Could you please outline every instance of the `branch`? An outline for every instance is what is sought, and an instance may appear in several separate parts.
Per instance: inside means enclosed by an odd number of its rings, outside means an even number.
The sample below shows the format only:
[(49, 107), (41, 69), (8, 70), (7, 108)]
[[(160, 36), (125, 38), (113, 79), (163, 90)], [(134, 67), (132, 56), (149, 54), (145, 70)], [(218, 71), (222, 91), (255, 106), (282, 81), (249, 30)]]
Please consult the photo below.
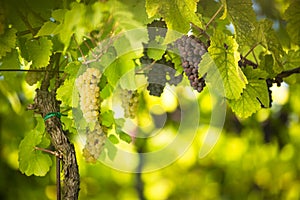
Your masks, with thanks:
[(283, 71), (274, 78), (272, 79), (271, 80), (272, 83), (276, 83), (278, 87), (281, 86), (282, 81), (283, 83), (283, 78), (286, 78), (294, 74), (299, 73), (300, 73), (300, 67), (297, 67), (299, 68), (295, 68), (290, 70)]
[[(55, 148), (62, 156), (61, 160), (62, 164), (62, 168), (64, 173), (64, 180), (63, 200), (77, 200), (79, 192), (79, 184), (80, 184), (78, 167), (76, 157), (74, 146), (70, 142), (66, 136), (68, 131), (64, 131), (60, 119), (56, 117), (52, 117), (45, 120), (45, 125), (46, 129), (50, 136), (52, 144)], [(46, 71), (44, 78), (41, 85), (41, 88), (36, 90), (36, 95), (34, 99), (35, 104), (28, 106), (32, 109), (36, 109), (40, 113), (43, 118), (49, 113), (54, 112), (60, 112), (60, 107), (59, 102), (56, 98), (56, 90), (49, 90), (50, 85), (50, 81), (54, 76), (54, 75), (51, 69), (59, 55), (60, 54), (56, 54), (50, 58), (52, 59), (46, 69), (51, 71)]]
[(298, 73), (300, 73), (300, 67), (296, 68), (290, 70), (287, 70), (282, 72), (275, 77), (277, 77), (283, 79), (281, 78), (285, 78), (291, 75)]

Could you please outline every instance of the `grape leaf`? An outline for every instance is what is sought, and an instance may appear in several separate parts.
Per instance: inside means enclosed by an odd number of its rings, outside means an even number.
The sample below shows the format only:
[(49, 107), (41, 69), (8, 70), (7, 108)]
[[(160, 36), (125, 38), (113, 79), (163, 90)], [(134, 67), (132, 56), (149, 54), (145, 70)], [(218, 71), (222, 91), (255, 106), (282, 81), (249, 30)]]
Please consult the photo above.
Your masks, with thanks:
[(59, 36), (60, 36), (60, 39), (65, 46), (64, 52), (69, 45), (73, 33), (76, 33), (76, 39), (80, 44), (85, 31), (82, 22), (82, 20), (85, 16), (84, 15), (86, 8), (83, 4), (76, 3), (74, 2), (71, 6), (71, 10), (69, 10), (65, 13), (64, 20), (63, 24), (62, 24)]
[(122, 88), (123, 89), (131, 90), (135, 90), (137, 87), (135, 79), (136, 73), (135, 75), (135, 70), (131, 70), (129, 71), (121, 77), (120, 81), (120, 85)]
[(134, 58), (136, 57), (136, 53), (132, 52), (127, 54), (126, 54), (116, 58), (113, 63), (109, 66), (108, 66), (104, 72), (104, 74), (107, 78), (107, 80), (112, 87), (115, 87), (118, 83), (121, 77), (127, 73), (135, 68)]
[(35, 37), (43, 36), (47, 35), (55, 35), (59, 33), (62, 26), (61, 24), (62, 24), (64, 17), (64, 15), (67, 10), (65, 9), (57, 9), (52, 12), (52, 18), (49, 19), (49, 21), (45, 22), (41, 28), (39, 30)]
[(75, 83), (75, 79), (68, 79), (64, 81), (63, 85), (60, 86), (57, 90), (57, 99), (61, 101), (62, 102), (62, 106), (67, 106), (72, 107), (72, 102), (73, 90)]
[[(199, 67), (199, 71), (201, 75), (205, 75), (207, 72), (207, 81), (214, 84), (216, 83), (224, 85), (225, 97), (229, 99), (238, 99), (241, 95), (242, 92), (245, 87), (247, 80), (243, 73), (238, 65), (238, 62), (240, 57), (237, 51), (238, 47), (236, 42), (232, 36), (227, 36), (221, 32), (216, 32), (211, 39), (211, 44), (208, 50), (209, 54), (205, 55), (200, 63)], [(206, 68), (206, 72), (202, 71)]]
[(103, 99), (107, 99), (109, 97), (111, 97), (109, 96), (113, 93), (114, 89), (115, 88), (110, 85), (110, 84), (106, 84), (103, 89), (101, 89), (100, 93), (100, 97)]
[(232, 109), (236, 114), (238, 116), (241, 118), (246, 118), (250, 116), (254, 113), (261, 109), (261, 106), (268, 107), (269, 105), (269, 100), (270, 102), (267, 85), (265, 79), (268, 75), (266, 72), (259, 69), (254, 69), (250, 67), (246, 67), (243, 71), (247, 77), (248, 83), (241, 96), (239, 99), (229, 100), (229, 104)]
[(130, 143), (132, 141), (132, 137), (123, 131), (118, 127), (117, 129), (116, 127), (116, 131), (120, 139), (128, 143)]
[(32, 61), (32, 66), (35, 68), (41, 68), (46, 66), (49, 64), (51, 53), (52, 55), (51, 49), (52, 51), (52, 41), (47, 39), (46, 37), (41, 37), (37, 39), (28, 40), (26, 43), (26, 46), (28, 54), (28, 57), (29, 61)]
[[(145, 9), (144, 8), (142, 4), (143, 2), (135, 0), (127, 0), (126, 2), (113, 0), (114, 1), (109, 1), (108, 4), (110, 7), (110, 12), (112, 16), (112, 17), (116, 22), (118, 26), (116, 28), (118, 33), (119, 32), (123, 30), (127, 30), (134, 29), (142, 27), (142, 25), (141, 20), (146, 21)], [(135, 10), (136, 8), (137, 6), (139, 10)]]
[(0, 60), (4, 55), (5, 57), (6, 53), (11, 52), (12, 48), (14, 48), (16, 43), (16, 34), (17, 30), (13, 28), (9, 28), (11, 29), (7, 29), (4, 34), (0, 35)]
[(77, 73), (81, 65), (80, 63), (75, 61), (76, 62), (71, 62), (65, 67), (64, 72), (68, 74), (69, 75), (67, 79), (64, 82), (57, 90), (57, 99), (61, 101), (62, 101), (62, 106), (66, 106), (71, 107), (73, 106), (72, 102), (73, 98), (70, 97), (73, 97), (73, 91), (75, 83), (75, 78), (76, 80)]
[[(199, 0), (177, 0), (173, 1), (165, 0), (146, 0), (146, 11), (149, 18), (155, 17), (160, 18), (158, 17), (162, 17), (165, 19), (168, 29), (172, 31), (177, 31), (183, 33), (187, 33), (190, 28), (190, 22), (194, 23), (198, 27), (202, 28), (201, 16), (196, 14), (197, 8), (197, 4)], [(167, 33), (166, 40), (168, 41), (171, 36), (169, 30)]]
[(44, 133), (44, 123), (41, 117), (40, 119), (39, 117), (37, 126), (31, 131), (27, 134), (21, 142), (19, 148), (19, 167), (21, 172), (26, 174), (28, 176), (33, 175), (40, 176), (44, 176), (49, 171), (51, 164), (52, 166), (52, 161), (49, 155), (39, 150), (36, 150), (35, 147), (37, 146), (45, 148), (46, 147), (50, 144), (50, 140), (46, 138), (45, 137), (43, 133)]
[(107, 127), (111, 127), (114, 123), (114, 121), (113, 112), (111, 111), (107, 111), (105, 112), (101, 112), (101, 124)]
[(284, 53), (283, 49), (279, 41), (273, 28), (272, 27), (273, 22), (269, 20), (266, 19), (261, 21), (257, 24), (255, 31), (251, 34), (254, 35), (256, 39), (255, 40), (261, 43), (271, 52), (275, 62), (273, 66), (270, 66), (274, 72), (278, 74), (278, 73), (282, 72), (283, 68), (282, 61), (282, 57)]
[(299, 45), (300, 45), (300, 31), (299, 27), (300, 21), (300, 2), (296, 0), (294, 0), (286, 10), (284, 14), (284, 18), (287, 22), (287, 24), (286, 28), (288, 33), (291, 38), (291, 41), (296, 44)]
[(247, 44), (251, 46), (256, 43), (253, 37), (248, 33), (252, 31), (255, 29), (256, 17), (255, 13), (252, 7), (252, 1), (250, 0), (242, 0), (244, 1), (236, 0), (222, 0), (223, 4), (224, 6), (225, 4), (225, 11), (223, 17), (227, 16), (234, 26), (237, 41), (240, 46), (240, 48), (243, 48), (243, 45), (247, 45)]
[(290, 50), (284, 57), (283, 59), (284, 67), (285, 70), (288, 70), (296, 68), (300, 66), (300, 50), (294, 51), (295, 50)]
[(14, 50), (7, 54), (6, 55), (4, 58), (3, 56), (1, 62), (0, 66), (1, 68), (12, 69), (20, 69), (20, 66), (21, 64), (18, 57), (19, 56), (17, 51), (15, 48)]
[(64, 51), (64, 53), (69, 46), (73, 34), (75, 39), (78, 44), (81, 44), (86, 34), (94, 30), (101, 23), (102, 15), (102, 11), (103, 13), (102, 7), (105, 7), (99, 2), (95, 2), (94, 4), (86, 5), (82, 3), (74, 2), (70, 5), (71, 9), (65, 12), (64, 17), (63, 23), (60, 26), (59, 37), (61, 41), (65, 46)]
[(113, 144), (118, 144), (119, 142), (118, 138), (114, 135), (112, 134), (110, 134), (108, 138)]
[(273, 54), (262, 52), (259, 57), (260, 59), (259, 68), (269, 73), (269, 78), (274, 78), (276, 74), (274, 70), (273, 69), (274, 63), (274, 59), (272, 55)]

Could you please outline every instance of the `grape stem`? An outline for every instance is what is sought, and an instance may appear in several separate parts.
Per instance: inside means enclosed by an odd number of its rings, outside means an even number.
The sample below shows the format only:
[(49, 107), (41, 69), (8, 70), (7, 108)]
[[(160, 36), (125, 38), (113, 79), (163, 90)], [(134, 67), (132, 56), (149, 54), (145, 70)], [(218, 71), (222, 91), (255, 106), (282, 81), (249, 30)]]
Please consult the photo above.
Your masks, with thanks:
[(285, 78), (291, 75), (296, 73), (300, 73), (300, 67), (299, 67), (289, 70), (284, 71), (277, 75), (277, 76), (281, 78)]
[(84, 54), (80, 46), (79, 45), (79, 44), (76, 39), (74, 34), (72, 37), (77, 46), (78, 49), (85, 63), (86, 61), (86, 59)]
[(208, 39), (210, 39), (210, 37), (206, 32), (206, 31), (194, 24), (195, 23), (190, 22), (190, 25), (196, 29), (198, 31), (199, 31), (200, 34), (203, 35)]
[(205, 27), (205, 31), (208, 27), (217, 16), (221, 11), (223, 8), (223, 3), (218, 10), (216, 12), (211, 18), (208, 22)]
[(136, 74), (143, 74), (138, 72), (144, 71), (151, 68), (151, 66), (152, 68), (155, 63), (156, 63), (155, 59), (153, 62), (143, 68), (136, 71)]
[(51, 150), (39, 147), (35, 146), (34, 149), (37, 150), (48, 153), (49, 154), (53, 155), (60, 158), (63, 156), (58, 152), (56, 151), (51, 151)]

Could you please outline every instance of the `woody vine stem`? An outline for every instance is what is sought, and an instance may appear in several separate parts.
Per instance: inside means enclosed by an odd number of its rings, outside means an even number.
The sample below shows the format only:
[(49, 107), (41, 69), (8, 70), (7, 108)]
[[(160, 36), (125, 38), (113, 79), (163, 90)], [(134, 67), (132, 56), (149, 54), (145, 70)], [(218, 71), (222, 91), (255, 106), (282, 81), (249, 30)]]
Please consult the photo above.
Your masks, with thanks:
[[(60, 159), (61, 160), (64, 177), (63, 184), (63, 193), (62, 198), (68, 200), (77, 200), (78, 198), (80, 181), (77, 161), (74, 146), (67, 137), (68, 133), (68, 130), (63, 130), (61, 120), (56, 116), (54, 116), (45, 120), (45, 126), (47, 131), (50, 136), (51, 142), (55, 149), (59, 154), (61, 158), (56, 160), (58, 163)], [(36, 95), (34, 99), (34, 103), (28, 106), (28, 110), (33, 110), (38, 113), (44, 118), (48, 113), (60, 112), (60, 102), (56, 98), (56, 89), (60, 86), (62, 81), (59, 77), (59, 61), (61, 54), (58, 53), (51, 56), (50, 64), (47, 66), (47, 70), (44, 77), (40, 88), (36, 90)], [(55, 78), (56, 83), (54, 88), (50, 89), (50, 80)]]

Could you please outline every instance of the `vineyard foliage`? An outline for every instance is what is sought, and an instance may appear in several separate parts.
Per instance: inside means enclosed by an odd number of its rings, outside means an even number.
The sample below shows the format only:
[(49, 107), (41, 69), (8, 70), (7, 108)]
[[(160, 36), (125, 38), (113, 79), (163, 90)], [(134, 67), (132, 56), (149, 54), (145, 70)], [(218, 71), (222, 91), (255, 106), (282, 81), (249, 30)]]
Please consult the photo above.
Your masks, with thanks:
[[(180, 58), (172, 46), (174, 42), (184, 35), (193, 35), (206, 45), (206, 49), (197, 68), (199, 77), (203, 77), (207, 85), (214, 88), (238, 118), (245, 119), (262, 109), (269, 109), (272, 105), (272, 96), (269, 88), (273, 85), (282, 85), (282, 81), (288, 84), (295, 84), (300, 80), (298, 75), (291, 75), (290, 71), (300, 67), (300, 5), (298, 0), (282, 1), (277, 18), (265, 18), (258, 15), (252, 0), (223, 0), (219, 1), (203, 0), (123, 0), (82, 1), (60, 0), (40, 2), (33, 0), (24, 1), (12, 0), (0, 1), (0, 70), (0, 90), (7, 98), (14, 112), (21, 113), (22, 99), (33, 98), (34, 94), (33, 90), (39, 87), (49, 66), (56, 66), (52, 70), (59, 74), (63, 82), (57, 89), (57, 98), (61, 103), (61, 110), (66, 116), (61, 117), (64, 128), (72, 133), (85, 131), (87, 126), (91, 132), (98, 127), (94, 122), (99, 121), (101, 130), (114, 145), (122, 141), (130, 143), (133, 138), (123, 131), (124, 117), (115, 117), (108, 103), (117, 92), (117, 88), (128, 95), (134, 94), (134, 98), (142, 100), (143, 96), (148, 95), (147, 86), (140, 90), (140, 95), (135, 94), (137, 76), (142, 76), (146, 80), (154, 80), (145, 75), (152, 63), (171, 62), (174, 74), (167, 79), (168, 70), (164, 75), (164, 85), (177, 76), (176, 86), (181, 80), (178, 75), (184, 74)], [(35, 127), (22, 140), (19, 147), (19, 169), (27, 175), (44, 176), (49, 170), (52, 162), (49, 156), (33, 148), (37, 146), (47, 148), (51, 142), (44, 131), (41, 119), (37, 119)], [(76, 80), (89, 68), (96, 68), (101, 74), (97, 88), (91, 91), (98, 92), (95, 102), (97, 105), (92, 108), (86, 105), (85, 109), (90, 109), (96, 113), (92, 120), (85, 120), (86, 112), (81, 108), (84, 98), (77, 93), (82, 83), (76, 88)], [(166, 33), (153, 39), (147, 26), (154, 21), (159, 21), (165, 24), (159, 28), (166, 28)], [(126, 107), (129, 116), (133, 118), (146, 108), (137, 108), (135, 104), (132, 110)], [(107, 147), (107, 156), (113, 160), (113, 147)], [(9, 72), (6, 70), (30, 70), (23, 72)], [(56, 87), (54, 78), (51, 82), (51, 88)], [(56, 54), (60, 56), (58, 61), (53, 60)], [(32, 92), (21, 93), (24, 89)], [(183, 80), (189, 78), (183, 75)]]

